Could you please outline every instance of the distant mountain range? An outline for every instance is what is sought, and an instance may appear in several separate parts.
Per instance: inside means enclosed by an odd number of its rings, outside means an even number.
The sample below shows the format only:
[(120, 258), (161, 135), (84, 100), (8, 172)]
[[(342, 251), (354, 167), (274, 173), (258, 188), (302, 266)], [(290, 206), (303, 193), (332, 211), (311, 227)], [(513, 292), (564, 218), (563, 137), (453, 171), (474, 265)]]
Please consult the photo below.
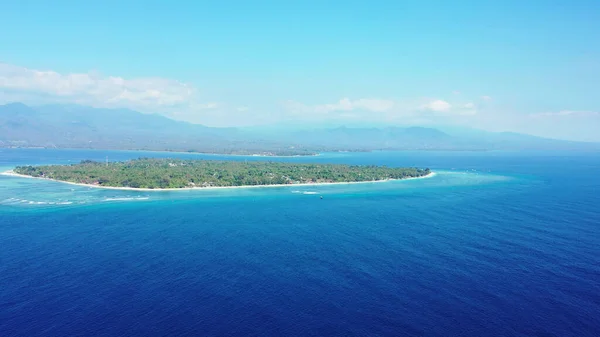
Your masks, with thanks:
[(450, 134), (434, 128), (416, 127), (353, 128), (347, 127), (290, 129), (281, 130), (277, 128), (216, 128), (172, 120), (164, 116), (141, 113), (126, 109), (104, 109), (73, 105), (51, 105), (31, 107), (20, 102), (0, 106), (0, 147), (27, 147), (82, 148), (181, 151), (217, 153), (282, 155), (301, 155), (324, 151), (418, 150), (600, 150), (600, 144), (555, 140), (514, 133), (494, 133), (482, 131)]
[(285, 152), (288, 147), (273, 141), (260, 141), (259, 137), (250, 137), (243, 131), (233, 128), (214, 128), (173, 120), (163, 116), (152, 114), (145, 114), (126, 109), (104, 109), (73, 105), (51, 105), (31, 107), (18, 102), (0, 106), (0, 147), (30, 147), (119, 149), (173, 151), (187, 151), (217, 153), (265, 153), (273, 151), (279, 153)]

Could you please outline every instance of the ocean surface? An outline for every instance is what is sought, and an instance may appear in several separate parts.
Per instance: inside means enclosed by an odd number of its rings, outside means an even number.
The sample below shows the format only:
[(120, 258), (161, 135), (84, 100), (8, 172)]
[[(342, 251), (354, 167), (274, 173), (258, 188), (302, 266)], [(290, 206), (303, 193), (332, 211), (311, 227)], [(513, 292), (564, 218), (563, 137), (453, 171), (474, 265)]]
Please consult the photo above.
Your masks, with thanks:
[(588, 153), (434, 152), (335, 153), (306, 158), (272, 158), (119, 151), (0, 149), (0, 172), (24, 164), (74, 163), (84, 159), (115, 160), (143, 157), (173, 157), (248, 160), (267, 160), (431, 167), (438, 175), (426, 179), (348, 185), (187, 191), (147, 192), (104, 190), (40, 180), (0, 176), (0, 336), (546, 336), (600, 336), (600, 155)]

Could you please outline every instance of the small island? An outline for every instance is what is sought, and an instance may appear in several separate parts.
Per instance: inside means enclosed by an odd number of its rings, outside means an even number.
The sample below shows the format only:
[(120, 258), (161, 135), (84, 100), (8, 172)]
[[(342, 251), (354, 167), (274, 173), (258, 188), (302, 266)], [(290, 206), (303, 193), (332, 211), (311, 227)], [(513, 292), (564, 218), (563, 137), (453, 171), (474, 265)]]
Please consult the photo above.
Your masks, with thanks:
[(195, 188), (261, 186), (365, 182), (381, 181), (424, 177), (432, 174), (429, 168), (395, 168), (383, 166), (357, 166), (333, 164), (309, 164), (255, 161), (246, 162), (233, 161), (193, 160), (140, 158), (135, 160), (105, 163), (88, 160), (73, 165), (19, 166), (12, 171), (18, 175), (100, 187), (144, 189), (172, 189)]

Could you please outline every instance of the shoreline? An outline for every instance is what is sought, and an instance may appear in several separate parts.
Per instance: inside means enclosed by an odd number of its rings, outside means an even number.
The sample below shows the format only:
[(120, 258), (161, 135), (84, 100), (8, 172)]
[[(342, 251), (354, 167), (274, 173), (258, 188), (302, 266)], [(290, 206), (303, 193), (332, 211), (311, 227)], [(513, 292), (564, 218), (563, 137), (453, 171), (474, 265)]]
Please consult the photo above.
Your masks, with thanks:
[(394, 181), (402, 181), (419, 179), (432, 178), (437, 174), (432, 171), (427, 175), (419, 177), (412, 177), (401, 179), (390, 179), (370, 181), (344, 182), (316, 183), (284, 184), (260, 185), (230, 186), (193, 187), (175, 188), (154, 188), (156, 189), (146, 188), (120, 187), (104, 186), (71, 182), (47, 178), (30, 176), (16, 173), (11, 170), (0, 173), (0, 175), (13, 177), (44, 180), (85, 187), (114, 190), (135, 191), (139, 191), (150, 192), (154, 191), (158, 192), (177, 191), (190, 191), (207, 190), (228, 189), (251, 188), (263, 188), (286, 187), (302, 187), (315, 186), (338, 185), (356, 184), (375, 183), (380, 183)]

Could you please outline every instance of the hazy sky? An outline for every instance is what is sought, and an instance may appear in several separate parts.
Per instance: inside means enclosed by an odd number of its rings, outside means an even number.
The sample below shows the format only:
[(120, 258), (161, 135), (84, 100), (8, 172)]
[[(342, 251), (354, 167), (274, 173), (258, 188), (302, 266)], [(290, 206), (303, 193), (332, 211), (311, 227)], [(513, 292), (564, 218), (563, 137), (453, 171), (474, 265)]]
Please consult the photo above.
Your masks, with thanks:
[(496, 131), (517, 131), (556, 138), (600, 141), (600, 1), (507, 0), (473, 1), (323, 1), (91, 1), (55, 1), (0, 0), (0, 103), (18, 101), (33, 104), (64, 102), (106, 107), (128, 107), (144, 112), (160, 113), (182, 120), (217, 126), (334, 122), (352, 125), (384, 124), (407, 125), (461, 125)]

